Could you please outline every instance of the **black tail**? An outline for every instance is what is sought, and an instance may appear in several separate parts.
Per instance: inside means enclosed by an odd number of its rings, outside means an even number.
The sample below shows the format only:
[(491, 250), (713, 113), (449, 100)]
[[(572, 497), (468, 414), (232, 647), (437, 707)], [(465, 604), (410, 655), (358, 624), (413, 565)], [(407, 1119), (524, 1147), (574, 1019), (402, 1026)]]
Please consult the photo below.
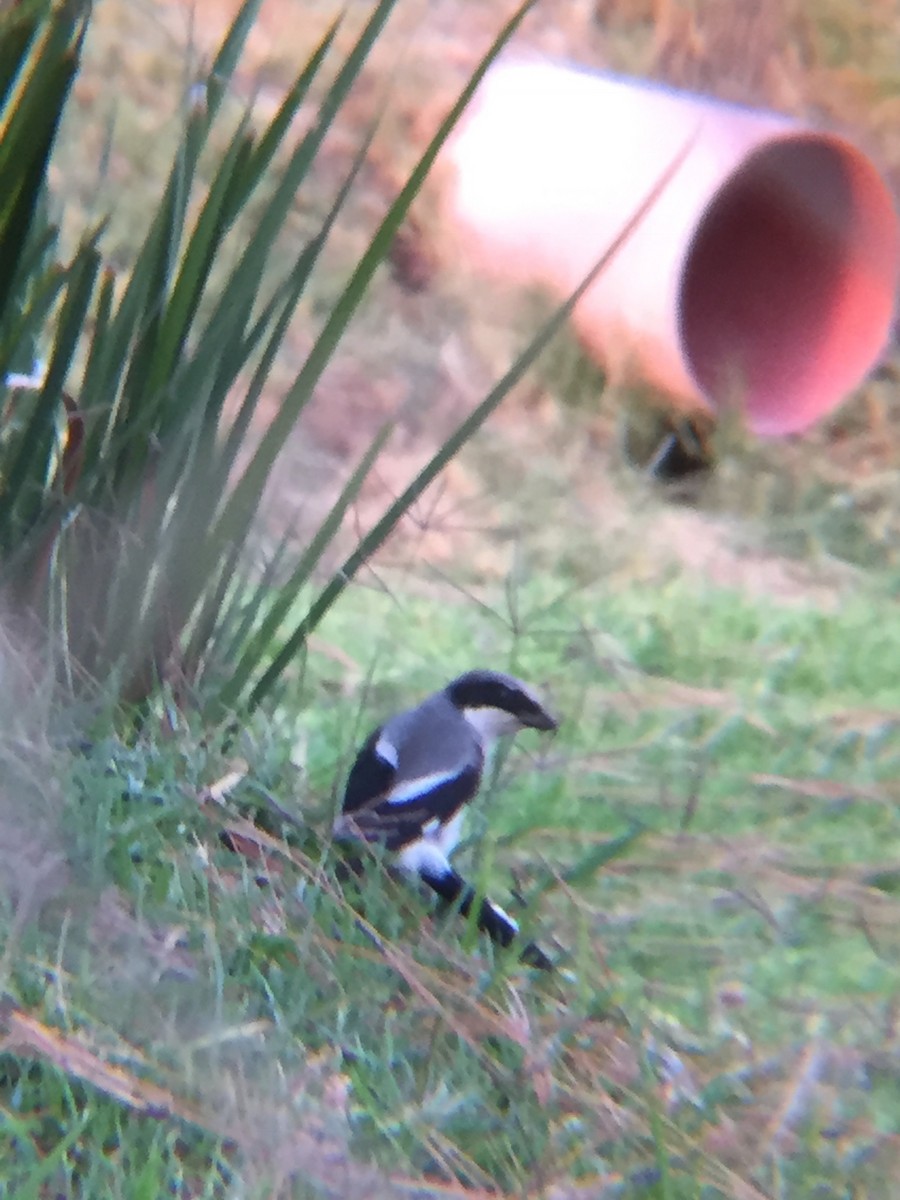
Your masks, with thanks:
[[(470, 912), (477, 895), (474, 888), (470, 885), (453, 869), (441, 874), (420, 872), (422, 880), (448, 904), (457, 905), (462, 915), (467, 916)], [(518, 926), (502, 911), (486, 898), (481, 900), (477, 921), (478, 927), (489, 935), (496, 944), (505, 947), (509, 946), (518, 934)], [(522, 951), (521, 960), (527, 964), (543, 970), (553, 971), (553, 963), (535, 943), (528, 943)]]

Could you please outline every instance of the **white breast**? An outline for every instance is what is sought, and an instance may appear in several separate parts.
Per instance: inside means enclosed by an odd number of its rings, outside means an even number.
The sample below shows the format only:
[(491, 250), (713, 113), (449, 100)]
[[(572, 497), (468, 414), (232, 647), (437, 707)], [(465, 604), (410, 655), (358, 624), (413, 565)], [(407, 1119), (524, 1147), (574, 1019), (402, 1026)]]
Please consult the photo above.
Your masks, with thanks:
[(488, 752), (499, 737), (516, 733), (521, 728), (521, 724), (515, 716), (508, 712), (497, 708), (488, 707), (480, 708), (465, 708), (461, 710), (464, 718), (476, 734), (484, 751)]

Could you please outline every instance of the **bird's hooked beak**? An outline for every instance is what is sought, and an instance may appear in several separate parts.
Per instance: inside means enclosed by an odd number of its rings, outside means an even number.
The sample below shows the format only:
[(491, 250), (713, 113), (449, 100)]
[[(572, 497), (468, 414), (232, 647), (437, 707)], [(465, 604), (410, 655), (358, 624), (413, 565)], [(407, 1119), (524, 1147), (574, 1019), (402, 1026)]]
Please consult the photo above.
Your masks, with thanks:
[(559, 726), (558, 721), (546, 710), (542, 708), (520, 717), (521, 725), (545, 732), (555, 732)]

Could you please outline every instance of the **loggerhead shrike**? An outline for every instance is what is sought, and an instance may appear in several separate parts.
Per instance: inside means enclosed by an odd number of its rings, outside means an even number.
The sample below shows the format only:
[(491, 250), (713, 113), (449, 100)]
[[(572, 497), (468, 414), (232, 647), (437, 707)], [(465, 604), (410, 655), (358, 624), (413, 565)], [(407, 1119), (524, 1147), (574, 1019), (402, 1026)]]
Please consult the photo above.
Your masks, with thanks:
[[(473, 670), (457, 678), (417, 706), (395, 715), (371, 733), (356, 758), (347, 781), (341, 813), (334, 825), (334, 837), (379, 843), (396, 855), (402, 869), (418, 876), (448, 903), (457, 903), (463, 915), (469, 913), (477, 893), (451, 866), (449, 858), (459, 841), (466, 807), (476, 796), (481, 783), (487, 755), (498, 737), (513, 734), (526, 727), (552, 732), (558, 725), (528, 685), (511, 676), (490, 670)], [(478, 914), (478, 925), (498, 944), (508, 946), (519, 930), (516, 921), (497, 905), (484, 898)], [(523, 950), (522, 960), (546, 970), (553, 966), (541, 949), (531, 944)]]

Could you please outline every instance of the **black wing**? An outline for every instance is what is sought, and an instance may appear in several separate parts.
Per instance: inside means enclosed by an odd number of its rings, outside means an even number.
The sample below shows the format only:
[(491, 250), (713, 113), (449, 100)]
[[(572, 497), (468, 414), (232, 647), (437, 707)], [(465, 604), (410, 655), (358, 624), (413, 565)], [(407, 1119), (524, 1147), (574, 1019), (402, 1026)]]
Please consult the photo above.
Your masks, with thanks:
[(376, 747), (384, 727), (378, 727), (372, 732), (359, 752), (348, 777), (343, 800), (342, 809), (343, 814), (350, 814), (377, 802), (387, 794), (393, 783), (397, 773), (395, 767), (376, 753)]
[(422, 836), (425, 825), (436, 819), (441, 825), (450, 820), (477, 792), (481, 779), (482, 762), (464, 764), (456, 771), (434, 779), (431, 785), (401, 801), (390, 798), (395, 786), (408, 789), (411, 785), (395, 767), (375, 751), (384, 728), (379, 728), (372, 733), (360, 751), (348, 777), (342, 808), (342, 814), (352, 820), (342, 823), (369, 841), (380, 842), (393, 852)]
[(367, 840), (380, 841), (391, 851), (399, 850), (422, 836), (425, 826), (434, 819), (443, 825), (452, 819), (460, 809), (476, 795), (481, 779), (481, 768), (468, 765), (458, 773), (435, 784), (429, 789), (402, 801), (392, 801), (389, 796), (368, 808), (353, 814), (353, 818)]
[(351, 819), (356, 831), (368, 841), (380, 842), (392, 851), (401, 849), (422, 836), (425, 826), (435, 818), (441, 825), (450, 821), (464, 804), (469, 802), (477, 791), (480, 781), (480, 770), (470, 766), (460, 773), (407, 800), (393, 802), (388, 798), (381, 798), (346, 815)]

